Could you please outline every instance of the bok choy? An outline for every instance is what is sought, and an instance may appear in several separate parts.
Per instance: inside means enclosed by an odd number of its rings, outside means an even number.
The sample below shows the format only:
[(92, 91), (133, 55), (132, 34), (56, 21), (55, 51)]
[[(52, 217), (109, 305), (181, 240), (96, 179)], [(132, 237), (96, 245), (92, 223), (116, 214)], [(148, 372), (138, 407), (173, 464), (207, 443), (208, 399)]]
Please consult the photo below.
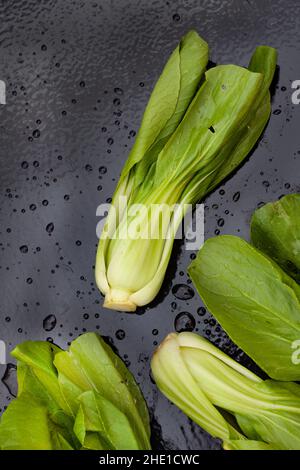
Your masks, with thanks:
[(106, 343), (95, 333), (86, 333), (72, 342), (67, 352), (48, 342), (36, 341), (28, 341), (17, 346), (11, 354), (17, 359), (18, 397), (9, 404), (0, 421), (0, 450), (78, 450), (82, 449), (107, 450), (143, 450), (150, 449), (150, 432), (148, 411), (145, 402), (133, 377), (124, 364)]
[(276, 66), (276, 50), (265, 46), (257, 47), (247, 69), (233, 65), (222, 65), (209, 69), (202, 78), (208, 59), (208, 45), (194, 32), (189, 32), (182, 40), (169, 59), (153, 91), (145, 111), (137, 137), (120, 177), (97, 251), (95, 274), (98, 287), (105, 296), (104, 306), (118, 310), (131, 311), (152, 301), (161, 287), (170, 257), (176, 232), (189, 206), (200, 200), (213, 189), (235, 168), (239, 165), (255, 144), (267, 123), (270, 113), (270, 98), (269, 89)]
[(151, 366), (153, 375), (159, 389), (175, 404), (196, 423), (213, 436), (222, 440), (224, 449), (249, 450), (300, 450), (300, 386), (291, 382), (283, 383), (271, 380), (263, 380), (233, 360), (206, 340), (193, 333), (171, 333), (162, 343), (154, 353)]

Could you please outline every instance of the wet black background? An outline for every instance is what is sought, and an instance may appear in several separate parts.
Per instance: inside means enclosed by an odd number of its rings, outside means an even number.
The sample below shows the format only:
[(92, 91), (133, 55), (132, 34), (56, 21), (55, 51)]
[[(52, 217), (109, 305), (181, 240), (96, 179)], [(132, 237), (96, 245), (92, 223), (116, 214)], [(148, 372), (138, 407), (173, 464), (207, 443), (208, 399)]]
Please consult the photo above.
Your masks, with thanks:
[[(111, 196), (124, 161), (131, 146), (150, 92), (167, 58), (181, 36), (190, 28), (195, 28), (209, 43), (213, 62), (246, 65), (254, 47), (260, 43), (278, 47), (280, 71), (273, 101), (273, 113), (267, 130), (255, 151), (238, 172), (206, 200), (205, 237), (214, 236), (214, 232), (238, 234), (248, 239), (250, 215), (258, 205), (299, 189), (300, 149), (299, 124), (300, 106), (293, 106), (291, 100), (291, 82), (300, 78), (300, 2), (281, 0), (187, 0), (177, 1), (147, 0), (33, 1), (0, 1), (0, 78), (7, 84), (7, 105), (0, 105), (0, 199), (0, 300), (0, 339), (5, 340), (8, 352), (15, 344), (28, 339), (52, 339), (62, 348), (82, 331), (97, 330), (109, 338), (131, 369), (141, 386), (149, 406), (153, 422), (154, 448), (179, 449), (219, 448), (219, 444), (205, 434), (159, 393), (149, 377), (149, 358), (157, 342), (173, 329), (177, 314), (188, 312), (177, 320), (177, 326), (193, 328), (213, 341), (219, 339), (224, 349), (248, 363), (228, 342), (208, 313), (204, 314), (197, 294), (187, 290), (186, 270), (192, 253), (185, 251), (183, 244), (177, 243), (163, 289), (154, 304), (136, 314), (124, 314), (103, 310), (101, 297), (94, 284), (93, 268), (96, 245), (96, 208)], [(0, 397), (2, 410), (15, 392), (15, 370), (1, 365)], [(186, 301), (177, 297), (194, 296)]]

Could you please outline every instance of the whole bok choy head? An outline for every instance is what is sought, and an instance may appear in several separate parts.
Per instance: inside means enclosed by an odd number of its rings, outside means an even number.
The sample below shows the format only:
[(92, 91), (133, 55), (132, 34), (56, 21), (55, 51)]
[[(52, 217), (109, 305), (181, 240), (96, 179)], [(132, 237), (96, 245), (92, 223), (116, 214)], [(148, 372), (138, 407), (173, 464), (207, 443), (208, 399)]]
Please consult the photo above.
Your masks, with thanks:
[(229, 357), (206, 340), (192, 333), (172, 333), (163, 341), (154, 354), (151, 365), (154, 378), (159, 389), (175, 404), (196, 423), (213, 436), (223, 440), (223, 447), (227, 449), (288, 450), (300, 449), (300, 386), (290, 382), (283, 383), (271, 380), (263, 380)]
[(194, 32), (190, 32), (182, 40), (171, 56), (151, 95), (134, 145), (122, 172), (99, 244), (96, 261), (96, 283), (105, 297), (104, 306), (118, 310), (131, 311), (152, 301), (160, 289), (168, 264), (176, 232), (189, 206), (202, 198), (222, 180), (242, 161), (258, 139), (268, 119), (270, 112), (269, 88), (276, 65), (276, 50), (266, 47), (257, 48), (252, 58), (248, 69), (233, 65), (224, 65), (213, 68), (206, 72), (204, 81), (194, 98), (195, 92), (203, 74), (208, 58), (208, 45)]

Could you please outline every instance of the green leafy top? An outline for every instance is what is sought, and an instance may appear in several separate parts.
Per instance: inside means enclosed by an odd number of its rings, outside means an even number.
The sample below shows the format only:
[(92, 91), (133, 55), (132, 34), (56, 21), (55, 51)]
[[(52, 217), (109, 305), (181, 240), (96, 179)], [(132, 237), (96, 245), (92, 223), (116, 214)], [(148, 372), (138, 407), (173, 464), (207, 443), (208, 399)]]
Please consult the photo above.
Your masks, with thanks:
[(148, 412), (143, 398), (136, 383), (124, 364), (105, 342), (95, 333), (87, 333), (73, 341), (68, 351), (63, 351), (56, 346), (46, 342), (25, 342), (16, 347), (12, 354), (18, 361), (18, 396), (3, 414), (0, 425), (0, 449), (59, 449), (63, 448), (78, 449), (150, 449), (149, 439), (150, 433)]
[(194, 31), (189, 31), (182, 39), (171, 55), (153, 90), (144, 113), (142, 121), (133, 147), (123, 169), (120, 179), (121, 182), (133, 167), (135, 172), (134, 177), (134, 186), (138, 187), (143, 182), (149, 171), (158, 154), (175, 130), (181, 120), (195, 93), (208, 61), (208, 44)]

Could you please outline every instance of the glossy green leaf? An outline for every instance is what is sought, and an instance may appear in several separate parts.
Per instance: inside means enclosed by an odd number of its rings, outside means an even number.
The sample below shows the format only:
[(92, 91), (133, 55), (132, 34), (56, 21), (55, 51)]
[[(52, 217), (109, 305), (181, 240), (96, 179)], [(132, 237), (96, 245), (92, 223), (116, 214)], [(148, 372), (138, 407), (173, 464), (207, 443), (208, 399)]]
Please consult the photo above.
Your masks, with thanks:
[(18, 359), (18, 396), (8, 407), (0, 420), (0, 449), (6, 449), (102, 449), (111, 450), (140, 449), (145, 450), (150, 448), (150, 432), (148, 411), (140, 391), (132, 376), (121, 360), (99, 336), (93, 333), (87, 333), (73, 341), (68, 351), (64, 351), (48, 342), (38, 342), (28, 341), (17, 346), (12, 354)]
[(77, 338), (71, 345), (68, 351), (61, 352), (55, 355), (54, 364), (58, 372), (58, 380), (62, 391), (68, 401), (73, 404), (73, 410), (78, 402), (78, 394), (92, 390), (98, 392), (103, 398), (108, 400), (115, 406), (119, 408), (129, 420), (134, 431), (138, 437), (141, 448), (149, 448), (149, 435), (150, 433), (148, 411), (144, 400), (138, 387), (133, 377), (124, 364), (116, 355), (108, 345), (97, 335), (93, 333), (88, 333)]
[(94, 432), (98, 433), (101, 440), (106, 449), (117, 450), (115, 449), (130, 450), (134, 450), (140, 447), (139, 438), (131, 427), (130, 422), (124, 413), (116, 406), (113, 403), (94, 391), (89, 391), (83, 393), (79, 398), (81, 404), (79, 414), (76, 418), (74, 428), (77, 436), (84, 447), (86, 447), (86, 439), (87, 433)]
[(136, 168), (137, 173), (135, 176), (135, 188), (143, 181), (152, 162), (156, 159), (158, 154), (174, 131), (181, 120), (189, 104), (195, 93), (208, 61), (208, 44), (194, 31), (190, 31), (183, 37), (178, 45), (171, 55), (160, 76), (154, 88), (144, 113), (142, 121), (133, 147), (123, 169), (120, 180), (122, 180), (136, 164), (142, 161), (142, 165)]
[(46, 407), (35, 402), (25, 394), (20, 397), (12, 401), (3, 415), (0, 426), (0, 449), (3, 450), (72, 450), (71, 442), (68, 442), (64, 434), (66, 434), (65, 430), (53, 422)]
[(269, 203), (255, 211), (251, 221), (251, 238), (254, 245), (273, 259), (291, 276), (299, 283), (300, 281), (300, 194), (293, 194), (282, 197), (279, 201)]
[(300, 380), (300, 365), (293, 358), (294, 346), (300, 338), (300, 288), (297, 283), (284, 272), (275, 262), (242, 239), (232, 236), (225, 235), (207, 240), (199, 252), (197, 257), (191, 264), (188, 271), (194, 284), (207, 307), (235, 343), (249, 355), (270, 377), (280, 380)]

